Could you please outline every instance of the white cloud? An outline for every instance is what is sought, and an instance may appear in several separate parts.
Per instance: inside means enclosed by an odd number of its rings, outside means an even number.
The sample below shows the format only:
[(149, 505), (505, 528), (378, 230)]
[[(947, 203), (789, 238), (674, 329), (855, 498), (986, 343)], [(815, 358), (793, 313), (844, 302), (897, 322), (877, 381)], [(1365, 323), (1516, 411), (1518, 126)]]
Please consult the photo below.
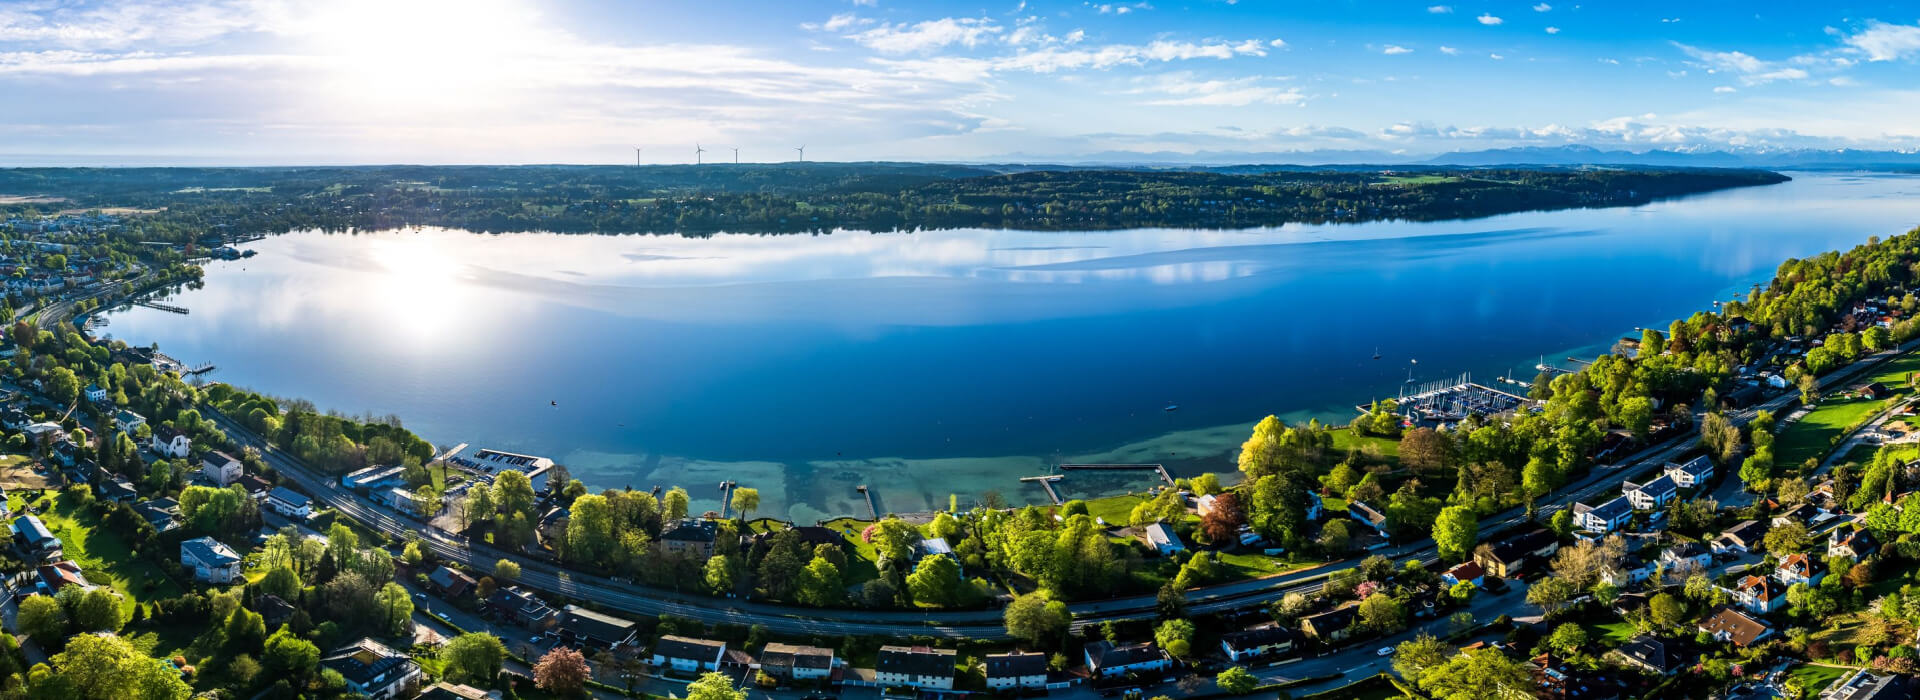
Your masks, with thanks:
[[(1675, 42), (1676, 46), (1693, 59), (1695, 65), (1704, 68), (1711, 74), (1727, 73), (1737, 76), (1741, 83), (1749, 86), (1760, 85), (1776, 81), (1806, 80), (1810, 74), (1803, 68), (1787, 66), (1783, 63), (1766, 61), (1740, 51), (1713, 51)], [(1789, 62), (1802, 62), (1804, 56)]]
[(1383, 50), (1384, 55), (1397, 55), (1411, 53), (1413, 49), (1397, 45), (1387, 45)]
[(1493, 60), (1504, 60), (1506, 57), (1498, 53), (1490, 53), (1489, 58)]
[(1444, 54), (1449, 55), (1459, 55), (1459, 49), (1449, 46), (1440, 46), (1438, 50)]
[(1547, 26), (1544, 31), (1548, 34), (1551, 35), (1559, 34), (1561, 30), (1555, 26)]
[(1713, 92), (1722, 94), (1738, 92), (1736, 88), (1729, 86), (1718, 86), (1713, 88)]
[(848, 38), (862, 45), (880, 52), (896, 54), (903, 53), (926, 52), (955, 45), (971, 48), (979, 45), (989, 38), (1002, 32), (1003, 28), (990, 19), (949, 17), (910, 24), (884, 24), (852, 34)]
[(1303, 103), (1306, 98), (1299, 88), (1270, 85), (1268, 80), (1260, 78), (1218, 79), (1201, 79), (1188, 72), (1158, 76), (1143, 83), (1143, 87), (1129, 91), (1136, 94), (1157, 94), (1165, 97), (1148, 101), (1147, 105), (1164, 106), (1246, 106), (1256, 104), (1290, 105)]
[(1269, 41), (1268, 45), (1274, 48), (1284, 48), (1288, 45), (1284, 39), (1276, 38)]
[(1449, 14), (1453, 12), (1453, 7), (1446, 5), (1434, 5), (1427, 8), (1427, 12), (1433, 14)]
[(1552, 5), (1542, 2), (1531, 7), (1535, 12), (1544, 13), (1552, 10)]
[(1499, 17), (1489, 14), (1483, 14), (1477, 17), (1479, 24), (1490, 26), (1495, 26), (1503, 24), (1503, 19)]
[(1130, 4), (1096, 4), (1086, 3), (1086, 6), (1093, 8), (1100, 14), (1126, 15), (1136, 10), (1149, 10), (1154, 8), (1147, 2), (1137, 2)]
[(1870, 61), (1890, 61), (1904, 58), (1920, 53), (1920, 25), (1896, 25), (1875, 20), (1867, 23), (1866, 30), (1842, 38), (1845, 44), (1865, 54)]

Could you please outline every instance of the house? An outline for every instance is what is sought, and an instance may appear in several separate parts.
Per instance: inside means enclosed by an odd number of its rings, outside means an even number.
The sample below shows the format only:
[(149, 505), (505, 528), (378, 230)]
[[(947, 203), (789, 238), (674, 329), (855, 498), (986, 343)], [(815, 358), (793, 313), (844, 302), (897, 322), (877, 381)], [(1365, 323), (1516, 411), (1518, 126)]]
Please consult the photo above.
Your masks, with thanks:
[(686, 518), (664, 526), (658, 541), (661, 548), (666, 553), (692, 557), (703, 562), (712, 556), (713, 549), (717, 535), (717, 523), (710, 520)]
[(476, 585), (476, 581), (471, 576), (446, 566), (440, 566), (430, 573), (428, 577), (428, 584), (443, 597), (451, 599), (461, 597)]
[(418, 500), (412, 490), (400, 487), (394, 487), (378, 493), (378, 501), (392, 509), (404, 513), (414, 513)]
[(1809, 503), (1800, 505), (1788, 510), (1775, 514), (1770, 522), (1773, 527), (1779, 527), (1791, 524), (1799, 524), (1810, 527), (1823, 519), (1824, 513), (1815, 505)]
[(1767, 637), (1773, 631), (1762, 622), (1729, 607), (1721, 606), (1699, 623), (1698, 629), (1719, 641), (1728, 642), (1741, 647), (1747, 647)]
[(1774, 578), (1788, 587), (1796, 584), (1817, 585), (1825, 574), (1823, 566), (1805, 553), (1790, 555), (1781, 560), (1774, 574)]
[(114, 503), (126, 503), (138, 497), (138, 493), (133, 484), (124, 478), (114, 477), (102, 481), (95, 486), (95, 490), (99, 499)]
[(651, 662), (657, 668), (664, 668), (683, 673), (694, 674), (704, 671), (718, 670), (721, 659), (726, 655), (726, 642), (671, 635), (661, 637), (655, 644)]
[(421, 668), (408, 656), (369, 638), (364, 638), (354, 644), (335, 650), (321, 660), (320, 667), (336, 671), (345, 681), (349, 693), (364, 696), (373, 700), (393, 700), (397, 698), (411, 698), (416, 694), (422, 675)]
[(912, 546), (912, 559), (916, 562), (931, 556), (946, 556), (958, 560), (955, 556), (951, 545), (946, 539), (937, 537), (923, 537)]
[(950, 649), (936, 649), (923, 646), (906, 646), (889, 645), (881, 647), (878, 653), (875, 674), (875, 681), (883, 687), (907, 686), (925, 690), (952, 690), (956, 673), (957, 651)]
[(12, 525), (12, 537), (16, 545), (26, 557), (43, 561), (59, 559), (63, 554), (61, 541), (55, 536), (36, 515), (29, 514), (15, 518)]
[(1630, 482), (1623, 482), (1623, 495), (1637, 510), (1652, 510), (1663, 508), (1678, 495), (1678, 484), (1669, 476), (1664, 474), (1654, 480), (1641, 484)]
[(1175, 553), (1186, 550), (1183, 543), (1177, 534), (1163, 522), (1155, 522), (1146, 526), (1145, 531), (1146, 540), (1161, 556), (1170, 556)]
[(276, 629), (289, 620), (298, 611), (297, 607), (276, 595), (270, 594), (264, 594), (256, 598), (253, 607), (256, 612), (260, 613), (265, 624), (268, 629)]
[[(760, 653), (759, 662), (760, 670), (778, 679), (803, 681), (829, 679), (836, 665), (835, 653), (832, 649), (774, 642), (766, 644)], [(992, 682), (993, 656), (988, 656), (989, 686)], [(1041, 666), (1043, 678), (1046, 666), (1044, 660)]]
[(1330, 643), (1342, 641), (1352, 634), (1356, 611), (1356, 606), (1349, 605), (1313, 615), (1303, 617), (1298, 621), (1302, 633), (1309, 637)]
[(1857, 561), (1874, 552), (1878, 546), (1870, 532), (1866, 528), (1856, 527), (1842, 527), (1836, 529), (1830, 534), (1827, 549), (1827, 558), (1844, 557)]
[(1549, 653), (1544, 653), (1530, 659), (1530, 667), (1535, 685), (1533, 696), (1547, 700), (1616, 700), (1620, 697), (1617, 683), (1602, 672), (1593, 671), (1567, 664), (1566, 660)]
[(1620, 496), (1594, 507), (1579, 502), (1574, 505), (1574, 525), (1579, 529), (1592, 533), (1602, 534), (1609, 533), (1626, 525), (1633, 515), (1634, 506), (1626, 496)]
[(493, 615), (511, 623), (532, 627), (543, 626), (553, 620), (556, 612), (546, 603), (529, 591), (516, 585), (497, 589), (484, 603), (484, 608)]
[(31, 440), (43, 444), (49, 444), (65, 437), (66, 433), (57, 422), (39, 422), (26, 425), (22, 430)]
[(299, 520), (305, 520), (313, 514), (312, 500), (306, 496), (284, 487), (275, 487), (267, 493), (266, 506), (284, 516)]
[(86, 579), (80, 566), (73, 561), (60, 561), (36, 567), (35, 592), (50, 596), (57, 595), (62, 589), (73, 585), (83, 591), (97, 588)]
[(1485, 548), (1476, 550), (1473, 560), (1483, 568), (1485, 573), (1501, 578), (1510, 578), (1519, 576), (1535, 562), (1552, 555), (1559, 547), (1558, 538), (1551, 532), (1543, 528), (1537, 528), (1518, 536), (1504, 539)]
[(1658, 562), (1670, 576), (1680, 572), (1695, 571), (1704, 572), (1712, 563), (1712, 555), (1706, 547), (1691, 541), (1682, 541), (1668, 548), (1659, 555)]
[(556, 634), (578, 645), (605, 648), (614, 648), (636, 644), (637, 626), (631, 621), (591, 611), (576, 605), (567, 605), (563, 610), (556, 624)]
[(1666, 643), (1655, 638), (1643, 635), (1629, 640), (1621, 645), (1616, 651), (1616, 656), (1631, 665), (1657, 675), (1667, 675), (1679, 666), (1679, 658), (1669, 654)]
[(1484, 587), (1484, 568), (1476, 561), (1470, 560), (1454, 566), (1441, 575), (1441, 580), (1449, 589), (1461, 582), (1469, 582), (1477, 588)]
[(241, 578), (241, 558), (232, 548), (210, 537), (202, 537), (184, 541), (180, 544), (180, 561), (183, 566), (192, 570), (196, 580), (222, 584), (231, 583)]
[(1273, 623), (1269, 623), (1223, 634), (1221, 640), (1222, 651), (1235, 663), (1270, 655), (1284, 653), (1292, 650), (1296, 640), (1296, 635), (1292, 630)]
[(170, 498), (158, 498), (134, 504), (133, 510), (153, 527), (157, 533), (169, 532), (182, 526), (180, 507), (176, 499)]
[(1048, 665), (1047, 655), (1036, 652), (1017, 652), (986, 655), (985, 660), (987, 688), (996, 691), (1016, 688), (1041, 689), (1047, 687)]
[(104, 388), (96, 384), (89, 384), (84, 393), (85, 397), (89, 402), (98, 404), (107, 402), (109, 397), (109, 392)]
[(371, 466), (350, 473), (340, 478), (343, 487), (353, 490), (365, 492), (401, 485), (404, 477), (405, 467), (396, 465), (388, 466)]
[(1891, 700), (1915, 697), (1915, 689), (1911, 680), (1899, 675), (1878, 675), (1865, 669), (1854, 671), (1841, 681), (1830, 686), (1817, 697), (1821, 700)]
[(32, 418), (26, 413), (16, 408), (8, 408), (0, 412), (0, 426), (8, 430), (19, 431), (33, 423)]
[(1777, 591), (1767, 577), (1749, 575), (1741, 578), (1733, 591), (1733, 598), (1741, 607), (1758, 614), (1768, 614), (1780, 608), (1786, 602), (1783, 588)]
[(1883, 400), (1893, 395), (1891, 389), (1883, 383), (1875, 381), (1856, 388), (1856, 393), (1865, 398), (1873, 400)]
[(1599, 578), (1612, 585), (1622, 588), (1648, 580), (1653, 572), (1653, 566), (1636, 555), (1629, 554), (1622, 557), (1619, 562), (1605, 565), (1600, 569)]
[(796, 526), (781, 530), (773, 530), (755, 533), (749, 537), (748, 545), (752, 553), (760, 554), (770, 547), (774, 539), (782, 533), (790, 531), (795, 533), (804, 552), (813, 552), (819, 545), (826, 544), (839, 548), (845, 548), (847, 541), (841, 532), (832, 528), (817, 526)]
[(146, 424), (145, 417), (128, 410), (122, 409), (115, 412), (113, 419), (116, 427), (120, 432), (131, 435), (140, 427)]
[(536, 526), (536, 532), (541, 542), (552, 544), (564, 541), (570, 521), (570, 508), (558, 506), (550, 507), (540, 518)]
[[(51, 453), (55, 461), (64, 467), (74, 467), (80, 459), (80, 450), (78, 445), (70, 439), (63, 437), (53, 443)], [(84, 483), (86, 479), (79, 479), (75, 480)]]
[(206, 481), (213, 485), (224, 488), (238, 480), (244, 472), (242, 465), (238, 460), (218, 450), (208, 453), (202, 460), (201, 476)]
[(1672, 479), (1675, 484), (1682, 488), (1699, 488), (1706, 482), (1711, 479), (1714, 473), (1714, 467), (1711, 461), (1703, 455), (1679, 464), (1669, 463), (1665, 469), (1666, 476)]
[(1757, 545), (1761, 543), (1766, 529), (1756, 521), (1748, 520), (1735, 525), (1710, 542), (1709, 547), (1714, 554), (1748, 553)]
[(163, 425), (153, 430), (148, 441), (148, 449), (161, 456), (170, 458), (183, 459), (188, 456), (191, 448), (191, 440), (181, 431), (173, 427)]
[(1109, 641), (1102, 640), (1086, 644), (1084, 648), (1084, 655), (1088, 669), (1095, 678), (1107, 678), (1132, 674), (1163, 671), (1171, 667), (1171, 658), (1153, 642), (1145, 642), (1121, 645), (1116, 645)]
[(1356, 500), (1348, 503), (1348, 515), (1353, 519), (1373, 529), (1382, 537), (1388, 536), (1387, 527), (1387, 519), (1384, 514), (1362, 502)]
[(415, 700), (497, 700), (498, 691), (488, 691), (461, 684), (456, 684), (443, 681), (435, 684), (422, 691)]

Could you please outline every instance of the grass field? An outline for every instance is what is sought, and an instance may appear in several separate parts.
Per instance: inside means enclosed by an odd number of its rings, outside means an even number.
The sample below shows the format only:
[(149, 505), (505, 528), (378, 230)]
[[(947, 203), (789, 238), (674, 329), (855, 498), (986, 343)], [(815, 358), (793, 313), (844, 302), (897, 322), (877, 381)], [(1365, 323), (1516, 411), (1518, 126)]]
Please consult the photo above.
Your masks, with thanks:
[(1126, 494), (1117, 496), (1094, 499), (1086, 501), (1089, 514), (1095, 518), (1102, 519), (1111, 526), (1126, 526), (1129, 522), (1134, 507), (1148, 499), (1142, 494)]
[(1616, 623), (1592, 624), (1584, 625), (1590, 639), (1608, 646), (1617, 646), (1628, 641), (1639, 633), (1632, 624), (1621, 622)]
[(1342, 428), (1331, 431), (1335, 451), (1343, 453), (1354, 447), (1374, 446), (1389, 463), (1397, 465), (1399, 441), (1391, 438), (1363, 436), (1355, 436), (1350, 429)]
[(1800, 420), (1782, 430), (1776, 443), (1776, 464), (1783, 466), (1797, 466), (1810, 458), (1821, 458), (1827, 455), (1834, 446), (1833, 441), (1850, 427), (1887, 406), (1887, 401), (1833, 397), (1824, 400)]
[(1788, 672), (1789, 677), (1798, 680), (1802, 689), (1810, 695), (1817, 694), (1836, 681), (1847, 675), (1848, 670), (1826, 666), (1802, 665)]
[(121, 537), (98, 527), (99, 523), (94, 516), (74, 504), (63, 494), (52, 509), (41, 512), (40, 517), (52, 532), (61, 539), (66, 557), (81, 566), (87, 579), (96, 584), (108, 585), (122, 594), (122, 607), (130, 614), (136, 603), (176, 597), (183, 593), (182, 588), (153, 564), (135, 554)]

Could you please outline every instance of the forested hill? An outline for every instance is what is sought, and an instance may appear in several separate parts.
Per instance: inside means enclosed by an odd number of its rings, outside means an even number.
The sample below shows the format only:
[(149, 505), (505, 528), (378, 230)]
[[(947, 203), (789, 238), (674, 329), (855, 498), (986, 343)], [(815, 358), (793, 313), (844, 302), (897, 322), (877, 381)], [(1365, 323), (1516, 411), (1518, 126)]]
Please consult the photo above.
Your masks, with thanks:
[(1300, 170), (1288, 169), (1134, 170), (967, 166), (895, 163), (797, 163), (776, 165), (632, 166), (463, 166), (453, 167), (38, 169), (0, 170), (0, 196), (60, 196), (65, 202), (3, 205), (0, 210), (107, 207), (165, 209), (136, 223), (146, 240), (179, 240), (205, 232), (270, 233), (309, 228), (340, 230), (432, 225), (492, 232), (549, 231), (572, 233), (797, 233), (845, 228), (882, 231), (977, 227), (1047, 230), (1095, 230), (1146, 227), (1236, 228), (1301, 223), (1473, 218), (1516, 211), (1635, 205), (1662, 198), (1786, 181), (1776, 172), (1728, 169), (1538, 169)]

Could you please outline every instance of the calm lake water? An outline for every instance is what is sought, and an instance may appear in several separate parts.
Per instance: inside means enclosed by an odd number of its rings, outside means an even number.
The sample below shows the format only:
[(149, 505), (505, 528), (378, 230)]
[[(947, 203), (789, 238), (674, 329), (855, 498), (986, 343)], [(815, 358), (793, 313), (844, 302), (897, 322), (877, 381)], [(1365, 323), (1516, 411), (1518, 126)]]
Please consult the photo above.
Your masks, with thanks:
[[(711, 508), (723, 478), (760, 489), (764, 513), (807, 522), (824, 515), (866, 513), (854, 486), (871, 485), (885, 513), (945, 508), (950, 493), (968, 503), (991, 489), (1014, 501), (1043, 499), (1039, 489), (1015, 480), (1063, 461), (1167, 462), (1179, 472), (1232, 469), (1229, 455), (1259, 417), (1348, 419), (1354, 404), (1396, 392), (1409, 374), (1426, 381), (1471, 371), (1484, 383), (1510, 370), (1527, 379), (1539, 357), (1593, 356), (1639, 325), (1666, 323), (1766, 279), (1780, 261), (1900, 233), (1920, 222), (1920, 178), (1796, 173), (1796, 181), (1629, 208), (1516, 214), (1472, 221), (1288, 227), (1228, 232), (1155, 229), (1088, 233), (963, 230), (899, 234), (659, 236), (485, 235), (435, 229), (351, 235), (291, 234), (253, 243), (257, 258), (211, 264), (204, 288), (177, 295), (188, 316), (140, 308), (112, 313), (106, 333), (192, 363), (216, 362), (215, 379), (352, 413), (395, 414), (435, 444), (464, 443), (552, 456), (594, 486), (684, 485)], [(1143, 479), (1073, 477), (1065, 490), (1079, 496), (1144, 485)]]

